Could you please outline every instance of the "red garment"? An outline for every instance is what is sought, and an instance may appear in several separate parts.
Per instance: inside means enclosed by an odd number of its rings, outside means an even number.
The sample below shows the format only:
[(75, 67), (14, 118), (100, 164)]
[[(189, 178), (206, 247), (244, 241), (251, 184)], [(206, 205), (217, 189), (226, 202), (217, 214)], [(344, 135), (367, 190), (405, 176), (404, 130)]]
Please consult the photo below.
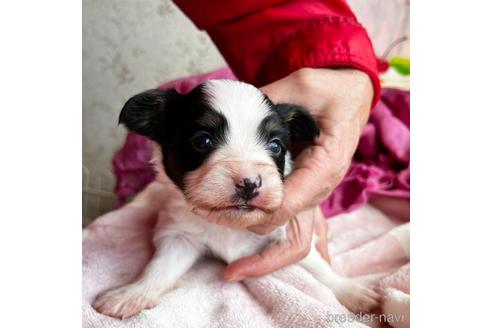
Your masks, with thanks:
[(238, 1), (226, 0), (175, 0), (176, 4), (192, 19), (199, 28), (207, 31), (234, 72), (239, 79), (259, 86), (267, 84), (286, 76), (290, 73), (304, 67), (350, 67), (364, 71), (370, 76), (374, 87), (373, 105), (379, 100), (380, 88), (376, 57), (369, 38), (365, 30), (358, 22), (347, 4), (344, 0), (242, 0)]

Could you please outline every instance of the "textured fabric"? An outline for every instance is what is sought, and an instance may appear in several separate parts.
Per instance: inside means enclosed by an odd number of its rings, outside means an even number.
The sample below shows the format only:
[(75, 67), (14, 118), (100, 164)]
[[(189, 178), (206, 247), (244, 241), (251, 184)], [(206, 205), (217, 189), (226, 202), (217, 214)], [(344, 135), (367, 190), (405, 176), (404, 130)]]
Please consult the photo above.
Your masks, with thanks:
[[(366, 327), (360, 323), (342, 324), (332, 320), (337, 315), (349, 313), (336, 299), (331, 291), (317, 281), (306, 271), (298, 265), (291, 265), (275, 273), (259, 278), (249, 279), (239, 283), (228, 283), (223, 280), (224, 263), (210, 258), (201, 260), (179, 281), (176, 288), (162, 296), (156, 308), (143, 312), (129, 319), (122, 321), (97, 313), (90, 305), (98, 294), (104, 290), (126, 284), (134, 280), (145, 266), (154, 251), (151, 242), (153, 227), (158, 214), (159, 200), (166, 189), (157, 182), (153, 182), (132, 202), (97, 219), (83, 231), (83, 328), (100, 327)], [(359, 276), (361, 280), (379, 286), (386, 297), (382, 306), (395, 304), (395, 295), (408, 297), (409, 283), (408, 275), (393, 273), (403, 266), (408, 267), (409, 259), (399, 241), (389, 232), (402, 223), (383, 214), (369, 205), (351, 213), (338, 216), (328, 221), (329, 249), (334, 269), (340, 273), (349, 276)], [(398, 313), (407, 309), (404, 302)]]
[(350, 67), (364, 71), (370, 76), (374, 87), (374, 105), (379, 98), (380, 86), (376, 56), (369, 38), (365, 30), (357, 21), (350, 8), (344, 0), (293, 0), (289, 1), (275, 0), (252, 0), (242, 1), (220, 0), (207, 1), (197, 0), (175, 0), (176, 4), (193, 20), (198, 27), (207, 31), (231, 68), (239, 79), (253, 84), (259, 87), (279, 79), (303, 67)]
[(155, 178), (155, 173), (150, 165), (150, 161), (152, 157), (152, 141), (146, 137), (129, 132), (127, 135), (125, 142), (121, 150), (114, 155), (113, 160), (113, 171), (117, 178), (116, 191), (118, 198), (118, 205), (122, 207), (128, 198), (136, 194), (136, 192), (142, 189)]
[(372, 197), (378, 195), (396, 197), (409, 200), (410, 188), (410, 92), (400, 90), (382, 88), (381, 99), (376, 105), (371, 113), (368, 124), (364, 127), (357, 150), (350, 168), (340, 185), (335, 189), (327, 200), (320, 205), (326, 217), (358, 208)]
[[(374, 195), (381, 195), (409, 199), (410, 187), (409, 157), (410, 106), (409, 101), (410, 97), (409, 92), (393, 89), (383, 89), (381, 99), (373, 109), (368, 123), (363, 131), (355, 157), (347, 175), (327, 200), (322, 203), (321, 207), (325, 215), (329, 217), (342, 212), (354, 210), (364, 204)], [(149, 182), (153, 179), (153, 172), (148, 162), (152, 154), (152, 146), (147, 138), (129, 133), (125, 145), (114, 157), (113, 165), (117, 180), (115, 192), (121, 204), (139, 191)], [(213, 72), (177, 80), (161, 85), (161, 89), (175, 88), (179, 93), (186, 93), (204, 81), (211, 79), (237, 79), (229, 68), (223, 68)]]

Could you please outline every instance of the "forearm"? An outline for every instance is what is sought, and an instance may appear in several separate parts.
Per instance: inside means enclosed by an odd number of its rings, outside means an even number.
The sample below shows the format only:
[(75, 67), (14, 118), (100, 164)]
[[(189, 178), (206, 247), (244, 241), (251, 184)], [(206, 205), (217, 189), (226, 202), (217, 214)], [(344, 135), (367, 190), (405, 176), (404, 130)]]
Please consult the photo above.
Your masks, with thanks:
[(196, 0), (176, 0), (177, 4), (195, 23), (200, 28), (208, 32), (226, 60), (239, 79), (261, 86), (282, 78), (303, 67), (319, 68), (324, 67), (349, 67), (365, 72), (370, 78), (373, 85), (373, 103), (378, 99), (380, 87), (377, 72), (377, 62), (370, 40), (365, 30), (358, 22), (345, 1), (338, 0), (322, 1), (306, 0), (284, 1), (213, 1), (203, 2)]

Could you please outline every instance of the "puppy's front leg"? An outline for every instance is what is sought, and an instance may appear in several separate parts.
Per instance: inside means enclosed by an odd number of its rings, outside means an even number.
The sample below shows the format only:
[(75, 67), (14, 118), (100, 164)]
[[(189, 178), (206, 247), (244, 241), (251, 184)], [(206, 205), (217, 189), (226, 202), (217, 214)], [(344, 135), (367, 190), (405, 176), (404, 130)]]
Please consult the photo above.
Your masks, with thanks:
[(174, 285), (177, 280), (189, 269), (200, 255), (202, 251), (190, 242), (184, 237), (176, 236), (174, 237), (164, 237), (156, 247), (156, 251), (153, 257), (139, 278), (131, 284), (107, 291), (99, 295), (93, 303), (93, 307), (99, 312), (114, 317), (124, 319), (134, 315), (145, 309), (156, 307), (159, 296)]

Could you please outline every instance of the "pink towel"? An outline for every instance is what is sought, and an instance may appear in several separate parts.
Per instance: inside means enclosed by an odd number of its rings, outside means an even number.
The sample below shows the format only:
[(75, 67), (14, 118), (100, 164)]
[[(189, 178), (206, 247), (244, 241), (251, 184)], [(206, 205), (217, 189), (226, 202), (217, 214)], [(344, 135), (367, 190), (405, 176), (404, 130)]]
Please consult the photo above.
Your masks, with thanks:
[[(83, 245), (83, 327), (92, 327), (354, 327), (379, 326), (377, 317), (365, 324), (356, 322), (342, 324), (341, 320), (351, 321), (355, 319), (336, 299), (331, 291), (317, 281), (299, 265), (292, 265), (272, 274), (259, 278), (250, 279), (237, 283), (228, 283), (223, 280), (224, 263), (210, 258), (201, 260), (182, 278), (175, 289), (162, 296), (157, 307), (144, 311), (133, 317), (122, 321), (97, 313), (90, 305), (100, 292), (132, 281), (144, 267), (153, 252), (151, 241), (153, 226), (155, 222), (157, 202), (151, 202), (156, 193), (166, 192), (158, 182), (152, 182), (140, 195), (139, 199), (101, 217), (96, 220), (84, 230)], [(385, 277), (410, 261), (399, 241), (389, 231), (403, 222), (386, 216), (373, 207), (365, 206), (353, 212), (337, 216), (329, 220), (329, 248), (334, 269), (343, 274), (351, 276), (365, 276), (360, 278), (381, 286), (385, 290), (399, 289), (407, 296), (410, 285), (405, 276), (399, 282), (398, 275), (393, 274), (386, 282)]]

